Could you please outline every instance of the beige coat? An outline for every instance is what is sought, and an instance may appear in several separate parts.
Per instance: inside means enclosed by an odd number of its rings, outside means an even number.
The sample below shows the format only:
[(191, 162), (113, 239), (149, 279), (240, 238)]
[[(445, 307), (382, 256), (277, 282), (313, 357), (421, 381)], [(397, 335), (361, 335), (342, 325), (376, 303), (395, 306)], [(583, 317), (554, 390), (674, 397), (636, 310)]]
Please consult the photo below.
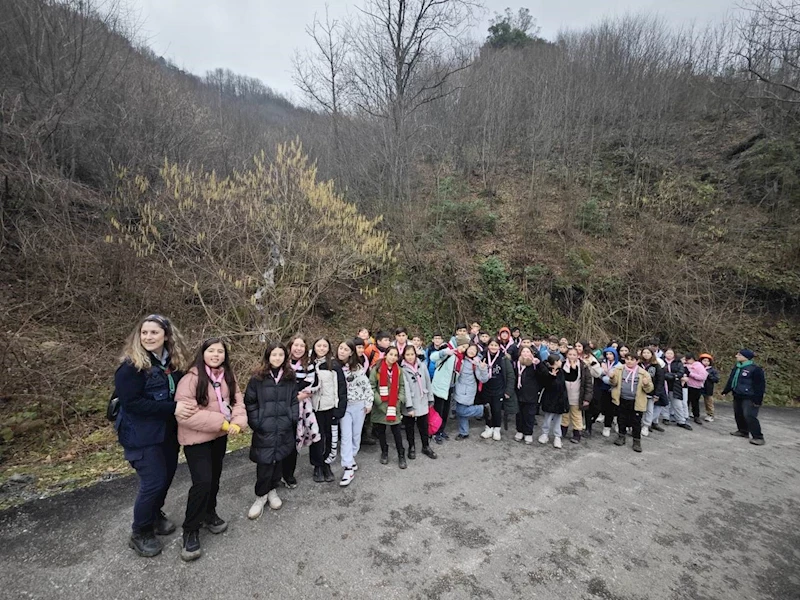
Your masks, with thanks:
[[(637, 366), (639, 378), (636, 392), (634, 410), (637, 412), (645, 412), (647, 409), (647, 395), (653, 391), (654, 387), (652, 379), (647, 371)], [(611, 390), (612, 400), (615, 405), (620, 405), (621, 389), (623, 378), (624, 365), (620, 364), (614, 370), (609, 378), (612, 388)]]

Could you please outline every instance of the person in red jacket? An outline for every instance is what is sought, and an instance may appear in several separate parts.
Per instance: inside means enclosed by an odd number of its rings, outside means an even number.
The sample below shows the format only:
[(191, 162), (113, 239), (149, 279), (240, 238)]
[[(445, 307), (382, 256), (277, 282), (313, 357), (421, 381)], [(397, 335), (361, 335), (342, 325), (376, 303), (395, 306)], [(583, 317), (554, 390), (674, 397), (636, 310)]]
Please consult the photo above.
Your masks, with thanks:
[(219, 534), (227, 529), (227, 523), (218, 516), (216, 510), (220, 479), (229, 435), (238, 435), (247, 425), (247, 418), (242, 395), (239, 391), (231, 365), (228, 347), (221, 338), (211, 338), (202, 342), (193, 365), (177, 385), (176, 402), (198, 410), (188, 417), (178, 416), (178, 441), (183, 447), (192, 482), (188, 495), (183, 530), (183, 543), (181, 558), (186, 561), (194, 560), (202, 555), (199, 538), (199, 531), (202, 526), (212, 533)]

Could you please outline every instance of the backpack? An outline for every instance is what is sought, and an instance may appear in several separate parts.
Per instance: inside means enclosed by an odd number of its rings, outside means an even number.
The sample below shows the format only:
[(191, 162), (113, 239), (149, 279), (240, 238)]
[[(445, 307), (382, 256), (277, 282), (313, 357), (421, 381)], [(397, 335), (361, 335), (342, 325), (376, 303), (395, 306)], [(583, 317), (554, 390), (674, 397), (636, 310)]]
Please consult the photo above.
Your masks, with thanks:
[(106, 412), (106, 419), (111, 422), (115, 422), (119, 413), (120, 409), (120, 403), (116, 389), (115, 389), (111, 395), (107, 405)]

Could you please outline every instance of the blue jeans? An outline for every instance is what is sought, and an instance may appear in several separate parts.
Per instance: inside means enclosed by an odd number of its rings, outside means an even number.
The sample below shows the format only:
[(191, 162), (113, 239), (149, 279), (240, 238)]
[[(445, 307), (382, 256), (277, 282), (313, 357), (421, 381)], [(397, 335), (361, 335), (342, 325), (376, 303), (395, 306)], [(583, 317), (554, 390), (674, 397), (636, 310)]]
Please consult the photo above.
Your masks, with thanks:
[(753, 403), (751, 399), (734, 396), (734, 412), (738, 430), (743, 433), (749, 433), (753, 439), (763, 439), (763, 436), (758, 418), (758, 414), (760, 406)]
[(459, 434), (466, 437), (469, 433), (469, 418), (475, 418), (483, 415), (483, 405), (472, 405), (470, 406), (456, 403), (456, 415), (458, 419), (459, 429)]

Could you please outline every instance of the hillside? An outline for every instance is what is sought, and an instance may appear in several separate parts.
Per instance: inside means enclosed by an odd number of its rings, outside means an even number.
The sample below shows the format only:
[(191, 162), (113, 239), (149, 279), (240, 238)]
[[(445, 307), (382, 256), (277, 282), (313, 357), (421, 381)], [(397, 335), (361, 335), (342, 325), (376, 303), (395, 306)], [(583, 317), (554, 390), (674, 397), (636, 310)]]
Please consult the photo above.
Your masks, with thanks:
[[(217, 332), (232, 338), (237, 369), (246, 374), (266, 338), (286, 336), (297, 330), (340, 338), (365, 325), (373, 329), (403, 324), (425, 336), (477, 317), (487, 326), (516, 325), (526, 330), (605, 341), (614, 336), (632, 346), (654, 336), (684, 351), (711, 351), (725, 371), (738, 347), (753, 347), (767, 370), (769, 404), (794, 405), (800, 397), (800, 370), (792, 352), (800, 342), (800, 154), (796, 102), (717, 52), (702, 38), (685, 39), (654, 19), (624, 18), (548, 41), (475, 49), (467, 65), (453, 64), (437, 95), (415, 105), (393, 106), (354, 100), (336, 111), (294, 106), (258, 81), (222, 69), (201, 77), (182, 72), (137, 43), (120, 19), (92, 11), (91, 3), (3, 0), (0, 75), (0, 342), (4, 349), (0, 373), (0, 467), (3, 477), (37, 461), (44, 470), (43, 485), (72, 465), (93, 477), (123, 465), (103, 413), (122, 340), (144, 312), (162, 311), (176, 320), (191, 343)], [(420, 59), (423, 66), (402, 93), (418, 98), (447, 68)]]

